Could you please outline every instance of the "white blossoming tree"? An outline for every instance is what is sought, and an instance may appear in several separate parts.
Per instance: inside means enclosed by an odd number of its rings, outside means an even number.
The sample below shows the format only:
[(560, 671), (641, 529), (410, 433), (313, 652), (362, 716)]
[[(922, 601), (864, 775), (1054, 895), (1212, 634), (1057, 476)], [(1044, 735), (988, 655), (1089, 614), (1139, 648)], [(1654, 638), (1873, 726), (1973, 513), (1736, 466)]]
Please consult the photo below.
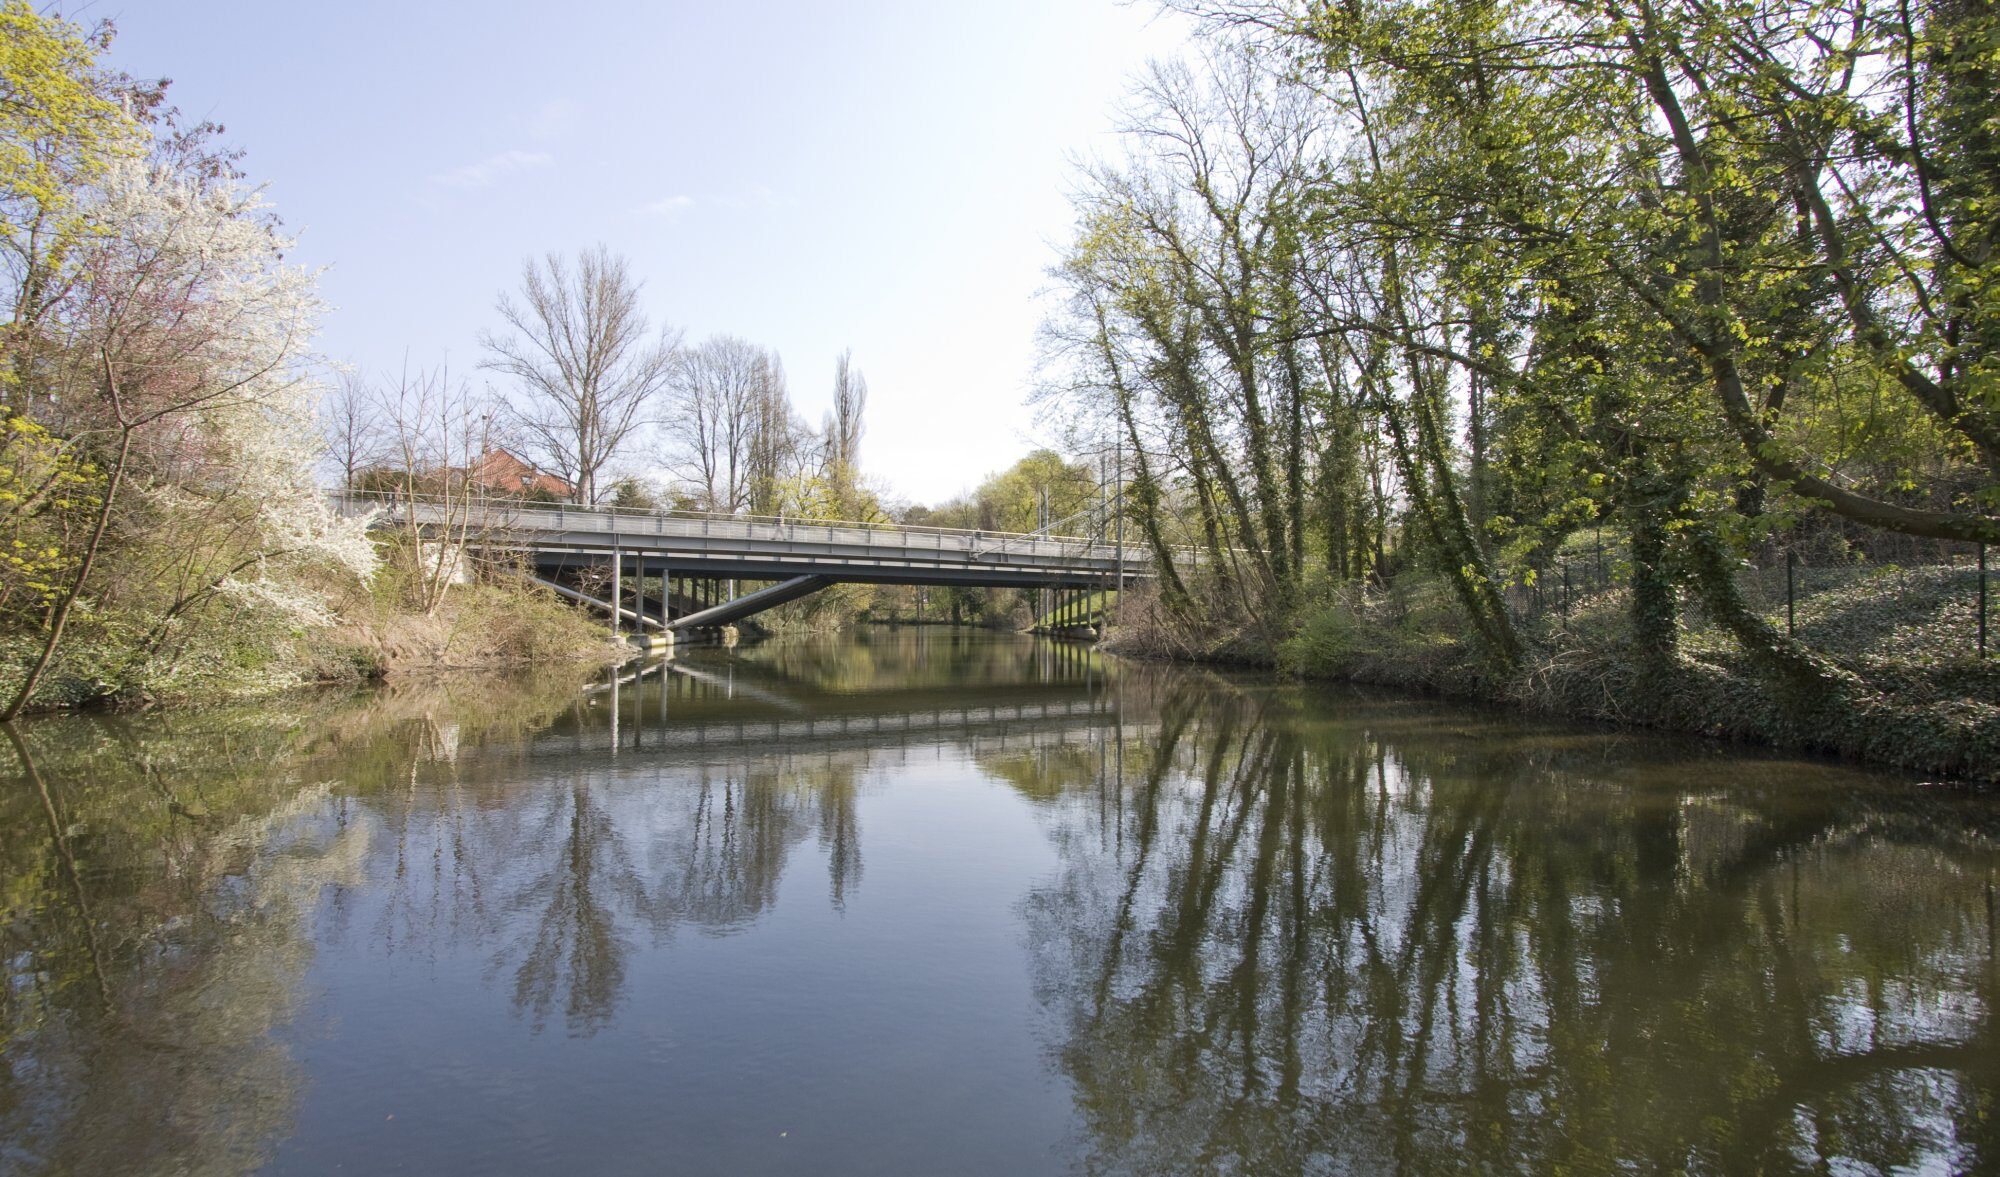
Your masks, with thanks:
[(325, 589), (335, 577), (368, 577), (376, 558), (359, 522), (334, 515), (315, 485), (317, 396), (309, 345), (320, 308), (312, 272), (284, 262), (289, 244), (256, 190), (244, 186), (227, 156), (208, 149), (203, 135), (177, 134), (144, 156), (113, 160), (75, 201), (91, 227), (65, 257), (60, 293), (42, 314), (35, 339), (34, 388), (23, 390), (28, 413), (87, 460), (96, 480), (91, 509), (69, 528), (62, 575), (42, 616), (33, 657), (0, 711), (0, 721), (18, 714), (59, 659), (73, 622), (86, 615), (124, 659), (102, 678), (154, 678), (241, 635), (314, 626), (330, 619)]

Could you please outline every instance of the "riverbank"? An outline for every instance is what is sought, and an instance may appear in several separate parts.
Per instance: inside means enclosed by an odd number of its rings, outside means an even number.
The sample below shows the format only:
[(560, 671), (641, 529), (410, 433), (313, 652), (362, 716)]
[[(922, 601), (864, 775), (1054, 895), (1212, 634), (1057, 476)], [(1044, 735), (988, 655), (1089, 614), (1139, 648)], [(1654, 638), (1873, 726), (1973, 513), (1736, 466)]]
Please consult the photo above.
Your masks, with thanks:
[(414, 612), (379, 594), (363, 594), (342, 612), (340, 622), (310, 644), (301, 668), (310, 682), (330, 682), (465, 670), (493, 670), (561, 664), (612, 665), (634, 656), (631, 646), (612, 637), (602, 620), (529, 583), (509, 580), (457, 586), (433, 613)]
[(1937, 577), (1878, 576), (1800, 598), (1797, 631), (1840, 675), (1840, 690), (1796, 694), (1773, 682), (1725, 634), (1698, 616), (1687, 618), (1678, 654), (1666, 663), (1641, 657), (1630, 637), (1623, 589), (1581, 600), (1570, 616), (1537, 629), (1517, 670), (1500, 674), (1481, 659), (1447, 603), (1419, 590), (1323, 605), (1274, 642), (1250, 632), (1216, 633), (1194, 640), (1143, 608), (1107, 639), (1106, 649), (1127, 656), (1275, 669), (1302, 679), (1362, 683), (1446, 698), (1504, 705), (1530, 713), (1738, 741), (1989, 783), (2000, 782), (2000, 663), (1949, 651), (1969, 619), (1961, 617), (1963, 595)]
[[(237, 641), (146, 651), (117, 629), (90, 630), (69, 645), (28, 708), (29, 715), (81, 710), (196, 706), (264, 697), (302, 688), (436, 674), (572, 666), (587, 669), (615, 664), (634, 656), (630, 646), (612, 639), (603, 623), (524, 580), (501, 578), (454, 586), (433, 611), (411, 609), (392, 578), (384, 575), (367, 586), (355, 586), (337, 597), (327, 625), (285, 632), (244, 631)], [(15, 680), (34, 653), (28, 641), (0, 639), (0, 681)]]

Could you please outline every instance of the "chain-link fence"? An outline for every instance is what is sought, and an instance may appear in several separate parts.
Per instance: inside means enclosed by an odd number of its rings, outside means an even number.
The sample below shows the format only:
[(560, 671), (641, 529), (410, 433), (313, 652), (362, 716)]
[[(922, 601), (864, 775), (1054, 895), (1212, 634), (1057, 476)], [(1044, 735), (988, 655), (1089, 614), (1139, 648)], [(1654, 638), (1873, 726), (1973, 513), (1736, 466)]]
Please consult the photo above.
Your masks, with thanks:
[[(1838, 652), (1902, 658), (1986, 658), (1992, 651), (1992, 588), (1987, 545), (1918, 540), (1867, 553), (1824, 543), (1774, 543), (1762, 548), (1735, 575), (1745, 602), (1786, 633), (1814, 647)], [(1606, 595), (1622, 591), (1630, 581), (1630, 560), (1622, 545), (1596, 536), (1571, 544), (1511, 582), (1506, 597), (1516, 616), (1526, 621), (1558, 626), (1611, 604)], [(1700, 620), (1699, 603), (1688, 601), (1690, 617)]]

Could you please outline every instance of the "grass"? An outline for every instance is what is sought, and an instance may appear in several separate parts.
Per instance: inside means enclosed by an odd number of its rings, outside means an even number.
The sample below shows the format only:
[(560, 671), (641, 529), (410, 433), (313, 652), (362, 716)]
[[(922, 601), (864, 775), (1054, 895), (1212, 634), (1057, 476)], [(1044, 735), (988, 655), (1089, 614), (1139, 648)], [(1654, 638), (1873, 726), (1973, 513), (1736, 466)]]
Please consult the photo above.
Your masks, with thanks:
[(521, 578), (500, 576), (484, 582), (453, 587), (433, 614), (409, 610), (393, 581), (384, 580), (343, 604), (340, 624), (313, 642), (306, 652), (305, 677), (318, 682), (457, 669), (488, 669), (561, 663), (612, 662), (631, 655), (599, 619), (557, 599), (554, 594)]

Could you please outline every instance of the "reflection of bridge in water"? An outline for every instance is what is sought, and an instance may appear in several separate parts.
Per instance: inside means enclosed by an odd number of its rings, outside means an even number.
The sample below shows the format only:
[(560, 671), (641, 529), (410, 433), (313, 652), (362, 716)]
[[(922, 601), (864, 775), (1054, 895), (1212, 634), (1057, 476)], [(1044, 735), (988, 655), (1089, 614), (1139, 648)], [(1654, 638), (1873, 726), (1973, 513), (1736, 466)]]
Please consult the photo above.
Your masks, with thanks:
[(732, 758), (744, 754), (816, 752), (940, 741), (962, 742), (977, 753), (1062, 745), (1081, 733), (1116, 726), (1120, 717), (1094, 654), (1040, 668), (1050, 677), (922, 689), (900, 688), (871, 691), (831, 691), (765, 663), (714, 653), (699, 660), (660, 658), (626, 668), (589, 690), (578, 706), (532, 741), (536, 754), (567, 755), (590, 750), (626, 750), (720, 754)]

